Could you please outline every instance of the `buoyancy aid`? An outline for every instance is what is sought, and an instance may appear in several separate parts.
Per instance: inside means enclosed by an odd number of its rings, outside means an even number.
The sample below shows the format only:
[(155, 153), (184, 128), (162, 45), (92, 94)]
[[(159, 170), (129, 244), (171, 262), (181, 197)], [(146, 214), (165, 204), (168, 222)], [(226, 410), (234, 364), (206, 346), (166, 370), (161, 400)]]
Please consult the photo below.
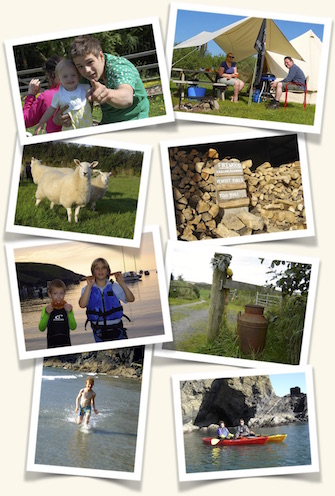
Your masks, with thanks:
[(63, 307), (62, 309), (54, 309), (51, 313), (48, 320), (47, 329), (47, 347), (52, 348), (60, 346), (66, 346), (71, 345), (69, 327), (68, 316), (66, 311)]
[(109, 320), (120, 320), (123, 316), (123, 310), (120, 301), (114, 293), (113, 288), (113, 283), (109, 282), (102, 291), (96, 286), (92, 286), (89, 300), (86, 309), (87, 319), (95, 325), (102, 325), (106, 326), (106, 322)]

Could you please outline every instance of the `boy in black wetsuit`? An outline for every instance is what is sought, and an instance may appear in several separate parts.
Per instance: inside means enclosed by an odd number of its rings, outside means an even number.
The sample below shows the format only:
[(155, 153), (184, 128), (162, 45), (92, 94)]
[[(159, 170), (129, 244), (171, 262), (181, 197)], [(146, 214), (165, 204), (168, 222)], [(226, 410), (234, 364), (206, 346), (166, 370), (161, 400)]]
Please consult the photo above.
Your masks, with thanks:
[(71, 344), (70, 337), (70, 329), (75, 330), (77, 325), (74, 317), (72, 305), (66, 302), (64, 299), (66, 291), (66, 286), (64, 282), (58, 278), (50, 282), (48, 294), (51, 299), (51, 303), (48, 304), (43, 308), (39, 325), (39, 329), (42, 333), (47, 327), (47, 347), (52, 348), (72, 345)]

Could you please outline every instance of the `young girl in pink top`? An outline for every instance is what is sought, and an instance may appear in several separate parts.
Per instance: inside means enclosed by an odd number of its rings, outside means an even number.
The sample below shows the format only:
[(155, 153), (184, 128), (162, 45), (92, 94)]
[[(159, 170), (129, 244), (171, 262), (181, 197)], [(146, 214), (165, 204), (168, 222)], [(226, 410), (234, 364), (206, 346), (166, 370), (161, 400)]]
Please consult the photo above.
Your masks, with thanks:
[[(51, 103), (53, 96), (59, 89), (59, 84), (56, 80), (55, 73), (55, 68), (57, 64), (62, 58), (58, 56), (52, 56), (47, 60), (45, 68), (46, 73), (46, 77), (49, 83), (50, 88), (40, 93), (38, 97), (35, 96), (40, 92), (40, 81), (37, 79), (31, 79), (28, 90), (28, 94), (25, 99), (23, 110), (24, 119), (26, 128), (32, 127), (39, 123), (41, 118)], [(52, 118), (48, 120), (46, 127), (46, 132), (49, 133), (61, 131), (61, 126), (55, 125)]]

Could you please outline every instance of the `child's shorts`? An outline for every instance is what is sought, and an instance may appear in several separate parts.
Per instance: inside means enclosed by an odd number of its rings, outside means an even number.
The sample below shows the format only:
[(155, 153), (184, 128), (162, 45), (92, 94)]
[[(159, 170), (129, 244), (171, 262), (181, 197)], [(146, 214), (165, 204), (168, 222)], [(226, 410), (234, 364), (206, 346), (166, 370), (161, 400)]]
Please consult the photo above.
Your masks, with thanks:
[(88, 406), (80, 406), (79, 409), (78, 416), (81, 417), (85, 415), (86, 414), (91, 414), (91, 407), (90, 405)]

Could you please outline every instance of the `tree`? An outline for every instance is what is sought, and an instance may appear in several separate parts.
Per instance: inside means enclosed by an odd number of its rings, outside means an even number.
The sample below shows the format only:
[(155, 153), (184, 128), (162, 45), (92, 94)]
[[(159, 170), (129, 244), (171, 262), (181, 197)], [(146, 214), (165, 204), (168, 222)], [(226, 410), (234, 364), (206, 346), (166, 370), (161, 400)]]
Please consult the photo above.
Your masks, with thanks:
[[(273, 288), (280, 288), (283, 296), (290, 296), (296, 293), (300, 294), (306, 298), (308, 295), (309, 287), (312, 267), (310, 264), (306, 264), (293, 262), (289, 262), (277, 260), (273, 260), (270, 265), (270, 269), (267, 273), (272, 275), (271, 282), (269, 282), (268, 287)], [(261, 259), (262, 264), (265, 259)], [(280, 266), (282, 270), (278, 269)]]
[[(155, 48), (153, 32), (151, 25), (144, 25), (112, 31), (108, 31), (97, 33), (92, 33), (92, 36), (98, 39), (104, 52), (116, 55), (125, 55)], [(56, 54), (62, 57), (67, 57), (70, 46), (74, 38), (58, 38), (29, 44), (19, 45), (13, 47), (15, 61), (17, 70), (30, 69), (43, 67), (47, 59), (51, 56)]]

